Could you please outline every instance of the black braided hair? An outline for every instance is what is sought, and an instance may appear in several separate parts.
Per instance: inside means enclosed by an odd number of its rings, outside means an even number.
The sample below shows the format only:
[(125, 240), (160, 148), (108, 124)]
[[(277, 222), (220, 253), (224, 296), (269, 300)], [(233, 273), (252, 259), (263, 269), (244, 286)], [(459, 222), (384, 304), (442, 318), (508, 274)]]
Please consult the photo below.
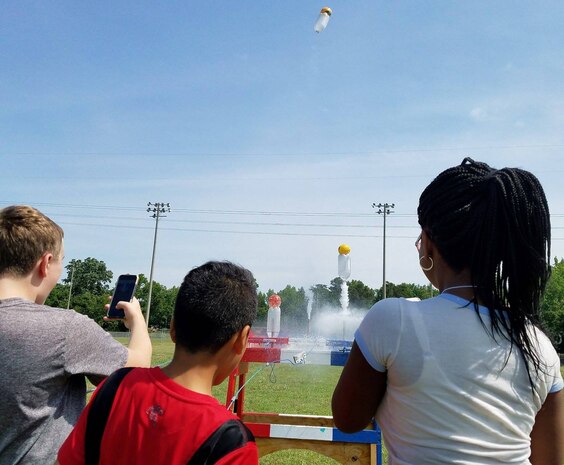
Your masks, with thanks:
[[(510, 341), (512, 350), (515, 345), (525, 359), (529, 380), (533, 388), (531, 365), (535, 372), (542, 371), (542, 363), (527, 328), (530, 323), (539, 326), (540, 302), (550, 275), (550, 225), (549, 210), (543, 189), (537, 178), (527, 171), (516, 168), (494, 169), (484, 163), (465, 158), (460, 165), (446, 170), (437, 176), (421, 195), (418, 210), (419, 223), (438, 249), (445, 262), (455, 271), (469, 270), (474, 291), (474, 307), (479, 317), (478, 299), (489, 309), (492, 337), (501, 336)], [(504, 318), (502, 311), (506, 311), (509, 318)]]

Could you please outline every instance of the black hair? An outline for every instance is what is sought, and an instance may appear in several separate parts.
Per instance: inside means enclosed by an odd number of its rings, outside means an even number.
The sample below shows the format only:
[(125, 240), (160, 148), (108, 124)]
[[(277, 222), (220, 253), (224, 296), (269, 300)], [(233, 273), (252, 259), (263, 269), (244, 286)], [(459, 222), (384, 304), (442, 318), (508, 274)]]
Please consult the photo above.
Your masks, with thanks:
[[(531, 334), (526, 328), (531, 324), (539, 325), (540, 302), (550, 275), (550, 221), (548, 205), (541, 184), (532, 173), (516, 168), (494, 169), (484, 163), (465, 158), (460, 165), (446, 170), (437, 176), (421, 195), (418, 210), (419, 224), (436, 246), (446, 263), (455, 271), (469, 270), (474, 291), (474, 307), (479, 317), (478, 299), (489, 309), (491, 337), (501, 336), (510, 341), (512, 350), (515, 345), (524, 358), (530, 383), (532, 387), (531, 364), (535, 372), (542, 371), (542, 364)], [(500, 311), (507, 311), (507, 319)]]
[(236, 332), (253, 323), (257, 312), (257, 292), (254, 277), (249, 270), (229, 262), (210, 261), (190, 271), (185, 277), (179, 289), (175, 305), (174, 315), (177, 344), (193, 353), (201, 351), (217, 352)]

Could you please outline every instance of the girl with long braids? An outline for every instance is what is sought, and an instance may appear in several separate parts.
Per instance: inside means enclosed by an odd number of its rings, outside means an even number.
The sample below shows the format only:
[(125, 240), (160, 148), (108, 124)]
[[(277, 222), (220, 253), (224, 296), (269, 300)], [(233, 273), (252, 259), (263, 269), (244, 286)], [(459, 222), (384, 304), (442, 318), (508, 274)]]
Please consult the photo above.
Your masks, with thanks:
[(401, 299), (386, 299), (375, 304), (357, 330), (349, 358), (333, 394), (332, 407), (336, 426), (347, 433), (365, 428), (374, 416), (382, 429), (391, 465), (460, 464), (525, 464), (562, 465), (564, 458), (564, 388), (558, 354), (538, 326), (540, 301), (550, 274), (550, 220), (546, 198), (538, 179), (527, 171), (515, 168), (493, 169), (486, 164), (466, 158), (461, 165), (448, 169), (437, 176), (420, 196), (418, 218), (422, 231), (416, 242), (420, 265), (427, 278), (440, 292), (439, 296), (418, 302)]

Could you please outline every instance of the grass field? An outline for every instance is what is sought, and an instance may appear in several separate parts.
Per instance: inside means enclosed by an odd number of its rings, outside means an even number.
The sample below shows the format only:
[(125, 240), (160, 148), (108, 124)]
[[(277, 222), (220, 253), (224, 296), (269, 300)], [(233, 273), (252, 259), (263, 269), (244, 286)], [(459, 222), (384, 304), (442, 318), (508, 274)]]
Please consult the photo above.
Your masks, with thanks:
[[(245, 388), (245, 411), (252, 412), (263, 412), (320, 415), (331, 415), (330, 400), (342, 368), (327, 366), (279, 364), (270, 365), (251, 363), (249, 369), (247, 380), (254, 375)], [(260, 465), (339, 465), (336, 461), (311, 451), (302, 449), (281, 451), (268, 455), (260, 459)], [(153, 339), (153, 365), (159, 365), (164, 364), (172, 358), (173, 346), (169, 339)], [(227, 380), (220, 385), (215, 387), (213, 392), (215, 397), (222, 403), (226, 403)]]
[[(254, 375), (253, 379), (248, 383), (246, 390), (245, 411), (268, 412), (322, 415), (331, 415), (330, 408), (330, 400), (332, 393), (342, 369), (341, 367), (334, 367), (306, 365), (274, 364), (269, 366), (251, 362), (247, 379)], [(153, 345), (154, 354), (153, 356), (154, 364), (166, 363), (172, 357), (172, 345), (165, 341), (156, 341)], [(227, 380), (214, 388), (214, 395), (223, 403), (226, 399)]]
[[(254, 375), (253, 379), (248, 384), (246, 388), (245, 411), (322, 415), (331, 415), (330, 400), (342, 368), (338, 367), (306, 365), (274, 364), (269, 366), (251, 362), (247, 379)], [(153, 341), (153, 355), (154, 365), (165, 363), (172, 358), (172, 344), (167, 341)], [(227, 380), (214, 388), (214, 396), (224, 403), (226, 399)]]
[[(306, 365), (275, 364), (268, 366), (264, 364), (250, 364), (247, 381), (254, 375), (246, 387), (245, 404), (245, 412), (263, 412), (320, 415), (331, 415), (330, 402), (332, 393), (342, 369), (341, 367)], [(289, 450), (270, 454), (260, 459), (260, 465), (335, 465), (339, 463), (309, 450)], [(172, 358), (173, 344), (166, 338), (153, 339), (153, 365), (159, 365), (164, 364)], [(227, 381), (214, 388), (214, 396), (223, 404), (226, 400)], [(383, 456), (386, 464), (387, 454), (384, 447)], [(561, 370), (564, 377), (564, 366)], [(122, 343), (127, 341), (119, 339)]]

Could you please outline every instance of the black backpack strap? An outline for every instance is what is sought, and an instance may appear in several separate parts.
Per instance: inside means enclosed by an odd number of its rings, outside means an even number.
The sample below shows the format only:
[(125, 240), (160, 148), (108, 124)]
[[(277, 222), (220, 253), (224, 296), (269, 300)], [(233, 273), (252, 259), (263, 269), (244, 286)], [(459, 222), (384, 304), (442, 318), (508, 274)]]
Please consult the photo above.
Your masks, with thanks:
[(233, 419), (225, 422), (213, 432), (203, 444), (199, 448), (186, 465), (212, 465), (228, 454), (235, 450), (244, 446), (249, 442), (255, 442), (255, 439), (251, 431), (239, 420)]
[(124, 377), (134, 368), (126, 367), (117, 370), (107, 378), (101, 388), (99, 389), (91, 403), (89, 410), (86, 427), (85, 440), (85, 465), (98, 465), (99, 461), (101, 441), (117, 390)]

